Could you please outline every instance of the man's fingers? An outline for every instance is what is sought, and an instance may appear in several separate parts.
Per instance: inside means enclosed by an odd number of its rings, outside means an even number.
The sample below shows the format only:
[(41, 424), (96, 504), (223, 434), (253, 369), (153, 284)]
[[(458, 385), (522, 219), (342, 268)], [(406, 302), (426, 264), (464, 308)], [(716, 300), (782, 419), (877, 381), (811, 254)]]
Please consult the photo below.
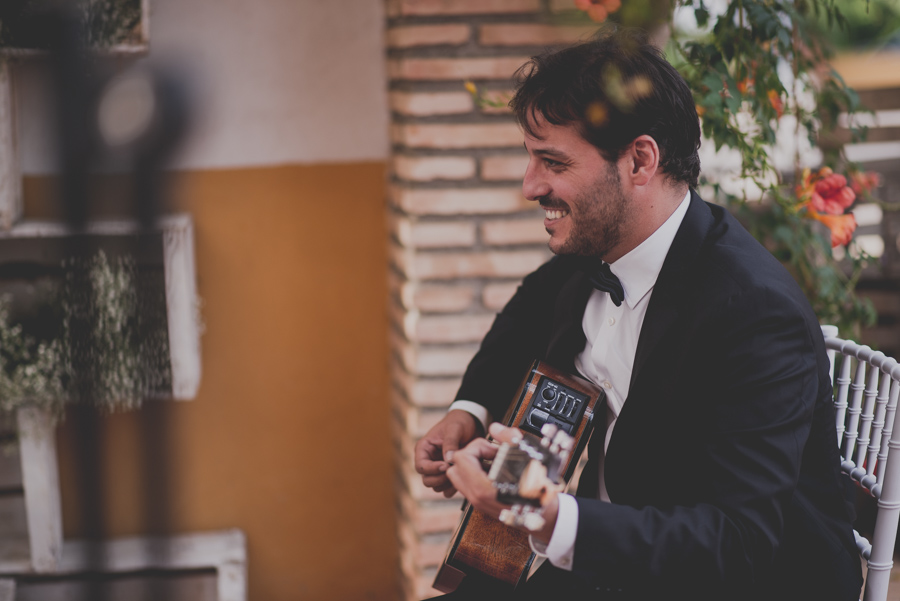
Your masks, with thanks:
[(428, 487), (436, 489), (437, 486), (445, 485), (448, 481), (447, 477), (443, 473), (438, 475), (424, 475), (422, 478), (423, 484)]
[(507, 427), (495, 422), (489, 425), (489, 433), (496, 441), (515, 444), (522, 440), (523, 434), (518, 428)]
[(415, 469), (420, 474), (434, 474), (443, 473), (446, 469), (447, 465), (442, 459), (440, 447), (423, 438), (415, 447)]
[(460, 491), (465, 498), (478, 508), (484, 510), (486, 507), (496, 505), (496, 490), (483, 470), (481, 459), (486, 451), (496, 454), (496, 448), (485, 440), (483, 445), (474, 441), (457, 453), (455, 462), (446, 473), (456, 489)]
[(471, 440), (476, 433), (476, 420), (472, 415), (462, 411), (450, 411), (439, 423), (432, 427), (426, 435), (416, 444), (414, 452), (414, 461), (416, 472), (423, 476), (423, 484), (450, 497), (457, 491), (444, 475), (451, 464), (450, 460), (460, 447)]
[(451, 497), (456, 493), (456, 489), (452, 483), (448, 479), (445, 483), (439, 486), (434, 487), (435, 492), (443, 493), (445, 497)]
[(415, 466), (418, 473), (424, 476), (444, 474), (448, 466), (447, 462), (441, 461), (421, 460), (423, 461), (417, 461)]
[[(499, 446), (483, 438), (479, 438), (470, 442), (463, 450), (463, 452), (479, 460), (488, 460), (492, 459), (496, 456)], [(457, 455), (457, 460), (453, 463), (457, 463), (460, 459), (459, 455)]]
[(442, 456), (444, 460), (448, 462), (452, 462), (454, 453), (459, 449), (459, 440), (454, 438), (445, 438), (443, 445), (442, 452)]

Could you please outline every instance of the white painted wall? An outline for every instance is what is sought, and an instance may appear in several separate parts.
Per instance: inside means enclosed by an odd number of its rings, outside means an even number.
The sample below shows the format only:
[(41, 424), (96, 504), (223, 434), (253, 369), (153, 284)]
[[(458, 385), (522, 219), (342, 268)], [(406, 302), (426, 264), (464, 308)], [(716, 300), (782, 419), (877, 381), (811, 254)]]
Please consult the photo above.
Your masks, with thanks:
[[(388, 151), (383, 29), (383, 0), (151, 0), (151, 60), (173, 61), (188, 68), (198, 92), (198, 112), (190, 139), (186, 142), (174, 166), (178, 169), (226, 168), (286, 164), (385, 160)], [(16, 65), (14, 72), (17, 97), (19, 149), (25, 174), (46, 174), (54, 170), (52, 113), (46, 105), (46, 87), (41, 78), (39, 64), (33, 60)]]

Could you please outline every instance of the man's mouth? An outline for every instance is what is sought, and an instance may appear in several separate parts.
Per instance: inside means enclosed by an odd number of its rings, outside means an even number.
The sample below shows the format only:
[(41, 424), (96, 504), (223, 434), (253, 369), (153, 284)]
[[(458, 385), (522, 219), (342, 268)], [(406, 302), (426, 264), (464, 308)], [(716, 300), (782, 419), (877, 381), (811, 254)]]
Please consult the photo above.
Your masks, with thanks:
[(545, 208), (546, 219), (553, 220), (559, 219), (567, 215), (568, 215), (568, 211), (559, 209), (553, 209)]

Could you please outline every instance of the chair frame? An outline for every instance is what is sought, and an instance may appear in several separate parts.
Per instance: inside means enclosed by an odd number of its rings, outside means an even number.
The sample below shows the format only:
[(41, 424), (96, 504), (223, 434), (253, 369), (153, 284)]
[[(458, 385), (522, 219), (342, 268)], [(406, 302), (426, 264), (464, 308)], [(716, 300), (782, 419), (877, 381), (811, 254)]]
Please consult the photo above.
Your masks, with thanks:
[[(868, 562), (863, 601), (885, 601), (887, 597), (900, 512), (900, 459), (892, 459), (900, 445), (900, 413), (897, 406), (900, 393), (900, 364), (883, 353), (852, 341), (838, 338), (836, 326), (822, 326), (836, 395), (834, 402), (838, 444), (841, 454), (841, 469), (877, 500), (876, 521), (871, 542), (854, 530), (860, 555)], [(839, 373), (835, 374), (835, 365), (838, 353), (843, 357)]]

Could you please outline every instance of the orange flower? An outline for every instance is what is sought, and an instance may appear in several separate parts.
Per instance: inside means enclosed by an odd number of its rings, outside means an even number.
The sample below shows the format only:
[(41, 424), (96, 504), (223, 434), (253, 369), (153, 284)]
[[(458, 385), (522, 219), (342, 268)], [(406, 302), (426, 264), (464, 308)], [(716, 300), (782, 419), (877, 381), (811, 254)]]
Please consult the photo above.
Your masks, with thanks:
[(840, 215), (853, 204), (856, 197), (855, 193), (847, 185), (846, 178), (842, 175), (831, 173), (815, 183), (810, 202), (812, 209), (819, 212), (823, 212), (833, 215)]
[(799, 206), (805, 206), (809, 202), (814, 186), (815, 177), (809, 168), (803, 170), (799, 183), (795, 187), (795, 194), (802, 204)]
[(857, 194), (870, 191), (881, 184), (881, 178), (879, 174), (875, 172), (854, 172), (850, 174), (852, 190)]
[(819, 221), (829, 228), (831, 235), (831, 244), (833, 248), (839, 246), (846, 246), (851, 241), (853, 233), (858, 225), (853, 214), (841, 215), (824, 215), (811, 210), (808, 213), (810, 217)]
[(608, 111), (605, 104), (598, 102), (593, 102), (587, 107), (586, 116), (589, 122), (595, 127), (601, 127), (605, 126), (608, 120)]
[(848, 187), (844, 176), (835, 173), (828, 167), (824, 167), (814, 174), (808, 169), (804, 170), (795, 191), (800, 202), (796, 208), (807, 208), (806, 216), (822, 223), (830, 230), (832, 247), (848, 245), (857, 226), (855, 218), (852, 214), (842, 214), (855, 201), (855, 193)]
[(601, 4), (593, 4), (587, 11), (588, 16), (594, 21), (600, 23), (606, 20), (608, 16), (608, 12), (605, 6)]
[(770, 103), (775, 110), (778, 117), (782, 117), (784, 113), (784, 105), (782, 100), (779, 94), (774, 89), (770, 89), (767, 93)]
[(621, 6), (621, 0), (575, 0), (575, 4), (578, 9), (586, 12), (591, 19), (596, 22), (601, 22), (605, 21), (609, 14), (617, 11)]
[(846, 177), (835, 173), (828, 167), (823, 167), (816, 174), (812, 174), (809, 169), (805, 169), (799, 182), (794, 191), (801, 202), (800, 207), (808, 205), (815, 211), (836, 215), (841, 215), (845, 209), (851, 206), (855, 200), (856, 195), (852, 189), (847, 186)]

